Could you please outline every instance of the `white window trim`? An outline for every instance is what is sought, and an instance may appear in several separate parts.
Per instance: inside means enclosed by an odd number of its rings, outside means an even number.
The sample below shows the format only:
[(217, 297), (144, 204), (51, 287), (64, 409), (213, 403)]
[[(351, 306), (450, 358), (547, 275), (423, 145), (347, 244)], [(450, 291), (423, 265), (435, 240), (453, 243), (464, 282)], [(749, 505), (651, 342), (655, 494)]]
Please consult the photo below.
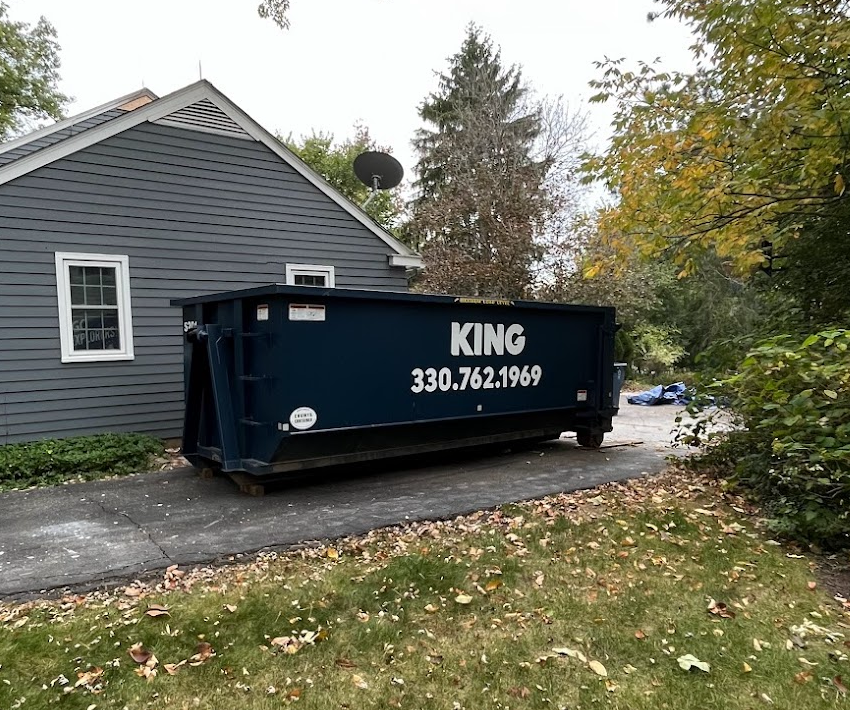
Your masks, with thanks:
[(326, 277), (326, 287), (335, 288), (335, 267), (326, 265), (294, 264), (286, 264), (286, 283), (289, 285), (295, 285), (295, 276), (300, 275), (313, 276), (320, 275)]
[[(128, 255), (56, 252), (55, 256), (61, 351), (61, 363), (121, 361), (134, 360), (133, 332), (129, 271), (129, 260)], [(117, 267), (116, 289), (119, 315), (119, 334), (122, 350), (87, 351), (73, 351), (73, 330), (69, 270), (69, 266)]]

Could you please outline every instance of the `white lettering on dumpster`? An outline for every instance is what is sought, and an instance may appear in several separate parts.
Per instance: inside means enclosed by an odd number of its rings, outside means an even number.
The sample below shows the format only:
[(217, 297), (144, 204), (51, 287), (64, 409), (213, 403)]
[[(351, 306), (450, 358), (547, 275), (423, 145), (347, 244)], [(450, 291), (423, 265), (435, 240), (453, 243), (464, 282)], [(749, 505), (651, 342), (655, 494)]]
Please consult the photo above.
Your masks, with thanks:
[(305, 430), (309, 429), (315, 425), (317, 421), (317, 414), (315, 410), (309, 407), (299, 407), (292, 412), (290, 416), (290, 423), (292, 427), (298, 430)]
[(502, 355), (506, 352), (511, 355), (518, 355), (522, 353), (525, 347), (526, 339), (523, 326), (519, 324), (513, 324), (506, 327), (504, 324), (476, 323), (467, 323), (451, 322), (451, 333), (450, 350), (452, 356), (477, 356)]

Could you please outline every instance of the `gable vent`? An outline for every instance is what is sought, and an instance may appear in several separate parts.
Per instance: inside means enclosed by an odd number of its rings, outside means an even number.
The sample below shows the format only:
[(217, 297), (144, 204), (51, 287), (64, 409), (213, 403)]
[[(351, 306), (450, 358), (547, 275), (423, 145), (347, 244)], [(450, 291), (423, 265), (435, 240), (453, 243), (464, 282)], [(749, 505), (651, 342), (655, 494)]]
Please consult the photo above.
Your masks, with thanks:
[(251, 140), (251, 136), (237, 123), (207, 98), (154, 121), (155, 123), (211, 133), (226, 135)]

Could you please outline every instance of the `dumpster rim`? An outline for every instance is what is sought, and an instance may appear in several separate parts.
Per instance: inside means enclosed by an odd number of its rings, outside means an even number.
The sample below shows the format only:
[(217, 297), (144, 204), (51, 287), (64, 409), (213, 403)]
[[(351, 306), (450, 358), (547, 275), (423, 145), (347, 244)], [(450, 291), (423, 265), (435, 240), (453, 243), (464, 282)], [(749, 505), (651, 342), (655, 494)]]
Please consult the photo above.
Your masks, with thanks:
[(474, 305), (541, 310), (552, 310), (572, 312), (609, 313), (614, 317), (616, 309), (612, 306), (597, 306), (524, 300), (435, 294), (421, 294), (398, 291), (386, 291), (370, 289), (316, 287), (312, 286), (295, 286), (278, 283), (271, 283), (267, 285), (216, 293), (173, 299), (169, 302), (171, 306), (180, 307), (205, 303), (226, 302), (241, 299), (275, 295), (304, 297), (308, 300), (312, 298), (327, 298), (453, 304), (460, 306)]

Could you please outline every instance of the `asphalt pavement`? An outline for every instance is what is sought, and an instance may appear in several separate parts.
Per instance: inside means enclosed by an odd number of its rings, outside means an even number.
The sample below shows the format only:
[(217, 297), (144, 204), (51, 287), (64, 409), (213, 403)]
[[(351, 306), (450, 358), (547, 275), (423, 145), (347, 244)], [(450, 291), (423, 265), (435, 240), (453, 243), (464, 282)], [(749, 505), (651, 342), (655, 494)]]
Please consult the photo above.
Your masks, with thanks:
[(481, 455), (454, 454), (426, 464), (387, 464), (327, 480), (323, 472), (313, 472), (303, 481), (276, 488), (259, 498), (242, 495), (228, 478), (200, 479), (191, 468), (115, 479), (0, 494), (0, 597), (19, 597), (62, 588), (86, 590), (117, 580), (131, 579), (173, 564), (188, 565), (211, 562), (234, 554), (288, 547), (298, 543), (337, 538), (409, 520), (440, 519), (516, 501), (585, 488), (657, 472), (664, 468), (676, 411), (674, 406), (640, 407), (623, 403), (613, 431), (599, 451), (580, 449), (572, 437), (526, 449)]

